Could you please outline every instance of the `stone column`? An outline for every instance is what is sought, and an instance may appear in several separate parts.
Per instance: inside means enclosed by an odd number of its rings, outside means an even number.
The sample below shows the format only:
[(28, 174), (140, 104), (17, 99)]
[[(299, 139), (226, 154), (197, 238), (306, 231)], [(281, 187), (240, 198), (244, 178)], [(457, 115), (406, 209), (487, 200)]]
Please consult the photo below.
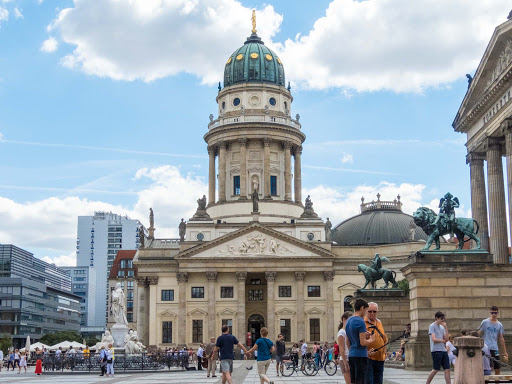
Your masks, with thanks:
[(150, 324), (149, 329), (149, 345), (155, 345), (158, 343), (157, 338), (157, 328), (155, 328), (160, 326), (157, 321), (156, 310), (157, 292), (158, 276), (147, 277), (147, 279), (149, 286), (149, 303), (148, 307), (149, 311), (149, 321), (153, 320), (156, 323)]
[(246, 299), (245, 288), (247, 276), (247, 272), (236, 272), (236, 275), (238, 283), (238, 299), (237, 322), (237, 329), (238, 339), (242, 344), (246, 344), (246, 329), (247, 325), (246, 320)]
[(206, 273), (208, 284), (208, 338), (216, 336), (215, 323), (215, 316), (216, 298), (216, 294), (215, 289), (217, 278), (217, 271), (210, 271)]
[(505, 144), (507, 172), (507, 186), (509, 206), (509, 230), (512, 238), (512, 204), (509, 202), (512, 202), (512, 117), (511, 117), (504, 120), (501, 125), (501, 129), (505, 136)]
[(335, 273), (334, 271), (324, 271), (323, 274), (326, 287), (326, 330), (327, 334), (325, 339), (329, 342), (334, 342), (335, 337), (334, 324), (334, 313), (333, 290), (333, 281)]
[(149, 288), (149, 284), (146, 278), (147, 277), (139, 276), (136, 278), (137, 284), (137, 333), (141, 342), (145, 345), (149, 345)]
[(209, 162), (209, 192), (208, 197), (209, 195), (208, 205), (211, 205), (215, 203), (215, 186), (216, 182), (215, 173), (215, 148), (211, 146), (208, 146)]
[(247, 138), (239, 138), (240, 148), (240, 200), (246, 200), (248, 191), (247, 190), (247, 158), (246, 154), (247, 144)]
[(263, 140), (264, 150), (264, 174), (263, 178), (264, 192), (264, 198), (267, 199), (271, 199), (270, 170), (270, 149), (271, 139), (266, 138)]
[(297, 203), (301, 203), (302, 205), (301, 188), (301, 160), (302, 146), (296, 146), (294, 152), (294, 184), (295, 202)]
[(295, 272), (296, 288), (296, 293), (297, 301), (296, 299), (297, 307), (297, 341), (306, 340), (305, 333), (305, 313), (304, 290), (304, 280), (307, 272)]
[(270, 337), (276, 337), (275, 328), (275, 281), (277, 273), (275, 272), (265, 272), (265, 276), (267, 281), (267, 320), (266, 324), (269, 331)]
[(292, 197), (291, 182), (291, 143), (289, 142), (285, 142), (284, 145), (284, 165), (285, 187), (285, 194), (284, 199), (288, 201), (291, 201)]
[(177, 319), (177, 336), (176, 338), (178, 346), (183, 346), (186, 342), (186, 293), (188, 278), (188, 272), (177, 272), (178, 287), (179, 295), (179, 307)]
[(219, 145), (219, 171), (218, 169), (219, 175), (219, 202), (226, 201), (226, 142), (220, 142)]
[(489, 206), (490, 228), (490, 252), (493, 254), (494, 264), (503, 264), (508, 263), (508, 241), (506, 215), (506, 211), (503, 172), (501, 154), (502, 146), (499, 138), (488, 138), (486, 143), (487, 153), (487, 170), (489, 189)]
[(479, 225), (479, 233), (477, 234), (481, 241), (481, 248), (489, 251), (489, 234), (487, 208), (486, 185), (485, 187), (484, 167), (485, 153), (468, 153), (467, 157), (467, 161), (470, 165), (471, 191), (471, 197), (472, 215)]

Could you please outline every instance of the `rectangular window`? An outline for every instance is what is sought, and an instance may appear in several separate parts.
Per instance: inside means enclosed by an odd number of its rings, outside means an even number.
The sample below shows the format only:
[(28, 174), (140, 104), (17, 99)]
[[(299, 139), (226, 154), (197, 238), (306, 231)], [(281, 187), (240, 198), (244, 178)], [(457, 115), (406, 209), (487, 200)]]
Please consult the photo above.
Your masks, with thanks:
[(227, 325), (229, 328), (229, 334), (232, 334), (232, 319), (223, 319), (222, 322), (222, 326)]
[(162, 290), (161, 293), (161, 301), (174, 301), (174, 290)]
[(133, 290), (134, 288), (134, 282), (132, 281), (128, 281), (127, 284), (127, 289), (129, 290)]
[(203, 336), (203, 320), (193, 320), (192, 323), (192, 342), (194, 343), (198, 343), (202, 342)]
[(310, 319), (310, 341), (320, 341), (320, 319), (316, 318), (314, 319)]
[(172, 322), (170, 321), (166, 321), (162, 322), (162, 343), (172, 343)]
[(277, 176), (270, 176), (270, 180), (271, 194), (272, 196), (276, 196), (277, 194)]
[(280, 322), (280, 333), (283, 335), (285, 343), (286, 342), (290, 342), (291, 340), (291, 320), (289, 319), (281, 319)]
[(131, 292), (127, 292), (127, 300), (129, 301), (133, 301), (134, 296), (133, 291), (129, 291)]
[(279, 286), (279, 297), (292, 297), (291, 288), (291, 286)]
[(132, 312), (133, 312), (133, 301), (128, 301), (127, 304), (127, 311)]
[(236, 195), (240, 195), (240, 176), (234, 176), (233, 183), (233, 189), (234, 187), (233, 194)]
[(129, 322), (133, 322), (133, 313), (131, 312), (126, 314), (127, 316), (127, 321)]
[(127, 268), (133, 268), (133, 260), (127, 260)]
[[(308, 286), (308, 297), (321, 297), (321, 295), (320, 286)], [(313, 339), (310, 340), (313, 341)]]
[(191, 290), (191, 297), (194, 298), (204, 298), (204, 287), (192, 287)]
[(221, 287), (221, 298), (233, 298), (234, 296), (233, 287)]
[(126, 268), (126, 260), (121, 260), (120, 264), (120, 268), (124, 268), (122, 269)]
[(125, 271), (120, 270), (119, 272), (118, 270), (118, 277), (124, 277), (125, 275)]
[(127, 272), (127, 276), (130, 277), (134, 277), (134, 270), (128, 270)]
[(249, 291), (248, 300), (251, 301), (263, 301), (263, 290), (261, 289), (252, 289), (250, 290)]

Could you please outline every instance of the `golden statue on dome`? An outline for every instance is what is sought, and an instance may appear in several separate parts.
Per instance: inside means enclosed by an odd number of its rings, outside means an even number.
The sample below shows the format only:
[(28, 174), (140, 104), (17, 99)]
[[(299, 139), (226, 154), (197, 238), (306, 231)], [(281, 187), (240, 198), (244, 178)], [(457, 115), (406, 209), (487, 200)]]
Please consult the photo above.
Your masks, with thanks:
[(256, 26), (256, 13), (254, 9), (252, 12), (252, 34), (256, 34), (257, 33)]

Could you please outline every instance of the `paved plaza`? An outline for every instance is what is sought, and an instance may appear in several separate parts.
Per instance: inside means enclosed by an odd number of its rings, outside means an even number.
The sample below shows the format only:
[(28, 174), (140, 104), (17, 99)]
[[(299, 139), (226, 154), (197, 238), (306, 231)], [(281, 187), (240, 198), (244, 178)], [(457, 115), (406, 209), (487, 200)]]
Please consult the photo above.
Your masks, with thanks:
[[(217, 373), (217, 378), (211, 378), (207, 379), (205, 371), (184, 371), (136, 373), (118, 373), (112, 378), (100, 377), (96, 374), (76, 373), (67, 372), (51, 374), (35, 375), (32, 366), (27, 373), (17, 374), (17, 371), (0, 371), (0, 383), (15, 383), (88, 384), (96, 383), (149, 384), (165, 383), (170, 384), (200, 384), (204, 383), (221, 384), (221, 375)], [(322, 371), (314, 377), (307, 377), (301, 373), (297, 373), (290, 377), (276, 377), (275, 370), (270, 369), (268, 377), (277, 384), (288, 383), (331, 383), (342, 384), (346, 383), (339, 372), (331, 378)], [(409, 371), (400, 369), (386, 368), (384, 376), (384, 384), (425, 384), (428, 371)], [(260, 384), (257, 373), (255, 361), (248, 362), (236, 361), (235, 366), (233, 384)], [(444, 384), (442, 372), (434, 379), (433, 384)], [(250, 370), (245, 368), (253, 366)]]

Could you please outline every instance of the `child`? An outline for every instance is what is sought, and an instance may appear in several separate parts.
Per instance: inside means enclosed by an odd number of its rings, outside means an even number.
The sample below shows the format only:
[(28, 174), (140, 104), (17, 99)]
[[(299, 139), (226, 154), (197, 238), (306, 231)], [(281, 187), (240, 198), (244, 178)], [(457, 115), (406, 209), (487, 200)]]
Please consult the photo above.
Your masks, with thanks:
[(19, 369), (18, 374), (22, 373), (21, 372), (21, 368), (23, 367), (24, 369), (24, 373), (28, 372), (27, 371), (26, 366), (27, 368), (27, 359), (26, 352), (21, 352), (20, 361), (18, 365), (19, 365)]

